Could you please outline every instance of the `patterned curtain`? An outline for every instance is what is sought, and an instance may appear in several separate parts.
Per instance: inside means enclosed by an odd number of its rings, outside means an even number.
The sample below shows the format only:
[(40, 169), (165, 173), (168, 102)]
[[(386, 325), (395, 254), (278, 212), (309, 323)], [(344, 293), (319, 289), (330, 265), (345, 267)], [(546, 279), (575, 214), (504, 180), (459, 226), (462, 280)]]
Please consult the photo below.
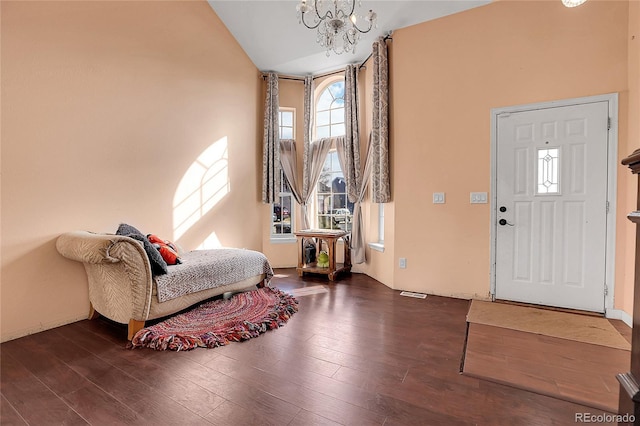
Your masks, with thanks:
[(344, 96), (345, 106), (345, 120), (346, 130), (344, 140), (344, 162), (342, 168), (346, 182), (346, 190), (349, 201), (355, 204), (357, 196), (357, 192), (361, 182), (359, 128), (359, 118), (358, 109), (359, 101), (357, 88), (358, 82), (358, 73), (359, 67), (356, 65), (347, 65), (345, 72), (345, 92)]
[(310, 147), (312, 139), (313, 121), (313, 103), (314, 81), (311, 75), (305, 77), (304, 84), (304, 90), (303, 121), (304, 119), (303, 140), (303, 191), (302, 190), (303, 199), (308, 199), (308, 195), (313, 189), (313, 187), (309, 188), (310, 184), (308, 176), (310, 157)]
[(280, 187), (280, 163), (279, 124), (278, 120), (279, 114), (278, 78), (276, 73), (269, 73), (267, 77), (267, 88), (265, 106), (264, 121), (263, 156), (262, 203), (274, 203), (279, 193)]
[(373, 75), (374, 84), (373, 93), (372, 147), (372, 189), (373, 197), (372, 202), (377, 203), (385, 203), (391, 200), (390, 188), (389, 165), (389, 156), (388, 147), (389, 141), (388, 106), (389, 102), (388, 79), (388, 61), (387, 46), (385, 40), (380, 36), (373, 45), (373, 60), (374, 64)]

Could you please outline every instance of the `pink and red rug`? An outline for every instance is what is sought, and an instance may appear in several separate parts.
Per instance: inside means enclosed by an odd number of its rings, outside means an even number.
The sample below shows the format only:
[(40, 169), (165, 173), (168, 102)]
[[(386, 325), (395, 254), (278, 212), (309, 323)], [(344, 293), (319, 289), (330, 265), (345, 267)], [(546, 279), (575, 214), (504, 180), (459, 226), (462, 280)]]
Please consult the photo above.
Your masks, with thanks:
[(275, 288), (265, 287), (254, 291), (237, 294), (227, 300), (213, 300), (200, 305), (190, 311), (177, 315), (157, 324), (144, 328), (136, 333), (129, 346), (130, 348), (145, 347), (157, 350), (189, 350), (199, 347), (211, 348), (225, 345), (233, 341), (237, 342), (256, 337), (267, 331), (284, 325), (298, 309), (298, 302), (294, 297)]

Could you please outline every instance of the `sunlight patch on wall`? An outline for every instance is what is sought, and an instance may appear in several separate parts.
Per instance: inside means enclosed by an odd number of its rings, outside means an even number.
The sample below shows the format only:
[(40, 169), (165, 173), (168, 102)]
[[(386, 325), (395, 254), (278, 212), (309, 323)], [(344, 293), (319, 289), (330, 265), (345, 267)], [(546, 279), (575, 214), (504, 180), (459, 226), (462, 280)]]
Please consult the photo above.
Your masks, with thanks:
[(191, 165), (184, 175), (175, 193), (173, 203), (173, 221), (174, 239), (178, 239), (183, 235), (230, 192), (230, 186), (228, 172), (228, 154), (227, 137), (223, 137), (208, 147)]
[(212, 232), (203, 242), (201, 245), (196, 248), (199, 250), (206, 250), (211, 249), (222, 248), (222, 245), (215, 232)]

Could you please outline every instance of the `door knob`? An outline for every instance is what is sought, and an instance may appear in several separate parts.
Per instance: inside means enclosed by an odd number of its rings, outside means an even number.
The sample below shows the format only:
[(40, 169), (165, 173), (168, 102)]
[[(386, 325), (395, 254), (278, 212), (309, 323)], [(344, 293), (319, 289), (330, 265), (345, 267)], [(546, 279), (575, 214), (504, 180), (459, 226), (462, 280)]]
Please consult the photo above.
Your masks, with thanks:
[(501, 219), (497, 222), (502, 226), (506, 225), (510, 226), (514, 226), (514, 224), (508, 223), (509, 222), (505, 219)]

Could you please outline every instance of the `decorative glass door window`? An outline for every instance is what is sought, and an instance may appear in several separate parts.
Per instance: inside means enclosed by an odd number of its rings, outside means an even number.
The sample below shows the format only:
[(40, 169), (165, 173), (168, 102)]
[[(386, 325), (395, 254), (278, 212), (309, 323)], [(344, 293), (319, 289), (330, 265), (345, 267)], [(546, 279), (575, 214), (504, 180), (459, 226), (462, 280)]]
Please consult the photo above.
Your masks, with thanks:
[(560, 173), (559, 169), (560, 165), (560, 152), (559, 148), (547, 148), (543, 149), (538, 149), (537, 162), (537, 181), (536, 194), (543, 195), (560, 194), (560, 184), (559, 179)]

